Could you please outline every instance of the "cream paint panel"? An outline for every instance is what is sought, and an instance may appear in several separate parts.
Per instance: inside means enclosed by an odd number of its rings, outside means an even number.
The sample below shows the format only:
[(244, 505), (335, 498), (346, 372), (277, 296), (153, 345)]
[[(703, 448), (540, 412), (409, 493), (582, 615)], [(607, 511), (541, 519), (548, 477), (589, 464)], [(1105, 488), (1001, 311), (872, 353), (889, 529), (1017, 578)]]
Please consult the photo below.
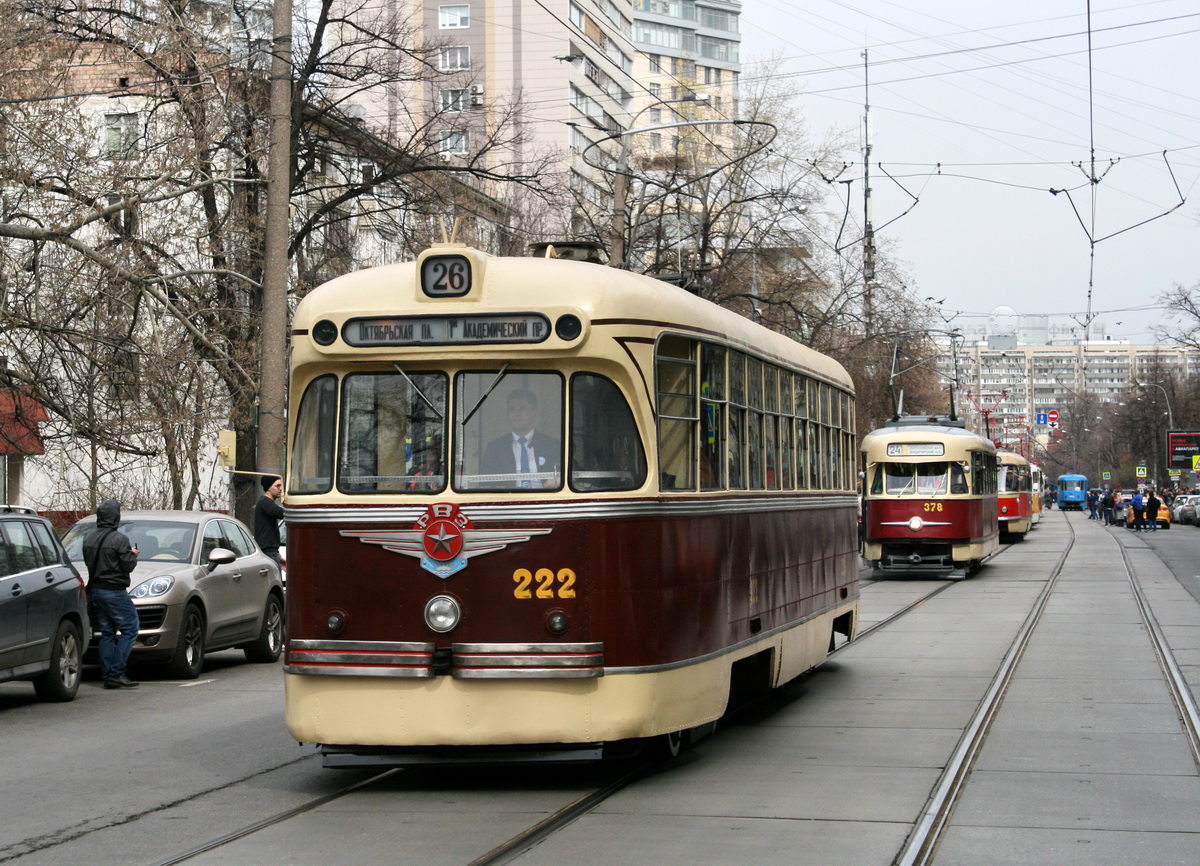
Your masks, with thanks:
[[(856, 604), (850, 604), (822, 615), (805, 624), (804, 628), (794, 629), (780, 636), (775, 687), (781, 686), (819, 664), (827, 657), (834, 618), (856, 608)], [(856, 630), (857, 622), (851, 632)]]
[(737, 652), (685, 668), (644, 674), (617, 674), (588, 680), (459, 680), (445, 676), (427, 680), (285, 675), (285, 695), (289, 732), (300, 742), (371, 746), (450, 745), (599, 742), (654, 735), (695, 726), (718, 719), (726, 710), (731, 662), (773, 646), (784, 661), (779, 673), (780, 684), (824, 660), (833, 617), (855, 607), (852, 603), (790, 631), (741, 648)]

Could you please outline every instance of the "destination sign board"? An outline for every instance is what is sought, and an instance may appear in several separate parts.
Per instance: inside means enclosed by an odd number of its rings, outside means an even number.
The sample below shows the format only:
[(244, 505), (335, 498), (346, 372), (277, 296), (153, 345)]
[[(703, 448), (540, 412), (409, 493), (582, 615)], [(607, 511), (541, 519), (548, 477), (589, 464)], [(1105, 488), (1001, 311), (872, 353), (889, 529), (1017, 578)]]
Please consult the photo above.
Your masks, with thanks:
[(892, 443), (887, 445), (887, 453), (889, 457), (908, 456), (912, 457), (919, 456), (944, 456), (944, 445), (940, 443)]
[(347, 344), (357, 347), (396, 347), (421, 345), (541, 343), (551, 332), (549, 320), (540, 314), (510, 314), (512, 315), (379, 317), (351, 319), (343, 327), (343, 338)]

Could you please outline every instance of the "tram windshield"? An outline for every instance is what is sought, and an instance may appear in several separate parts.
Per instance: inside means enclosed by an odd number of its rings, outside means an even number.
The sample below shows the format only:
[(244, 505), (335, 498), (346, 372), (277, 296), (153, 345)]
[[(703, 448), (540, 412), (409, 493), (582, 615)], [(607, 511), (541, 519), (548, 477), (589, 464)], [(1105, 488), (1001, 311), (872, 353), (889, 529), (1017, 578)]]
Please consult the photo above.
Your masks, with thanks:
[[(334, 488), (347, 494), (436, 493), (452, 488), (466, 492), (561, 490), (565, 484), (578, 491), (639, 489), (646, 480), (646, 457), (633, 414), (620, 388), (603, 376), (579, 372), (569, 382), (569, 458), (564, 452), (568, 384), (559, 372), (516, 371), (505, 368), (449, 374), (443, 371), (410, 371), (396, 366), (393, 370), (349, 373), (340, 380), (326, 374), (307, 386), (298, 411), (288, 488), (291, 494), (325, 493)], [(336, 440), (336, 478), (332, 457)]]
[(966, 479), (960, 464), (943, 461), (924, 463), (912, 463), (902, 462), (881, 464), (875, 474), (871, 493), (878, 495), (927, 495), (964, 494), (968, 492)]

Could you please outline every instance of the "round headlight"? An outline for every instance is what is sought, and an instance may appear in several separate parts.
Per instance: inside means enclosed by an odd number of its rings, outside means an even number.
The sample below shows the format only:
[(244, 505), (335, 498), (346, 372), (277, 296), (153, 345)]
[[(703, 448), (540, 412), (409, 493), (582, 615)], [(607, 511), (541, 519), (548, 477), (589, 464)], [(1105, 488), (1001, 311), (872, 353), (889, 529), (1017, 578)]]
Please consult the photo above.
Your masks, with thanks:
[(143, 598), (160, 596), (168, 592), (174, 584), (174, 577), (168, 576), (159, 576), (146, 581), (136, 587), (129, 593), (132, 598)]
[(457, 601), (452, 597), (441, 595), (430, 599), (425, 608), (424, 615), (426, 623), (432, 630), (441, 633), (449, 632), (459, 624), (461, 617), (461, 610)]
[(545, 627), (549, 633), (556, 636), (560, 636), (568, 630), (569, 622), (565, 613), (560, 610), (553, 610), (548, 613), (545, 620)]
[(346, 616), (344, 611), (336, 610), (329, 613), (326, 619), (325, 626), (328, 632), (332, 634), (336, 634), (344, 630), (346, 623)]
[(1007, 514), (1008, 510), (1007, 506), (1001, 506), (1000, 511), (1000, 513), (1005, 514)]
[(558, 318), (555, 325), (555, 333), (561, 340), (570, 341), (579, 337), (582, 332), (582, 324), (579, 318), (572, 314), (567, 314)]
[(338, 338), (338, 327), (332, 321), (326, 320), (320, 320), (312, 327), (312, 336), (315, 342), (323, 346), (329, 346)]
[(909, 520), (908, 525), (909, 529), (915, 532), (920, 530), (923, 526), (923, 522), (922, 518), (918, 516), (914, 516)]

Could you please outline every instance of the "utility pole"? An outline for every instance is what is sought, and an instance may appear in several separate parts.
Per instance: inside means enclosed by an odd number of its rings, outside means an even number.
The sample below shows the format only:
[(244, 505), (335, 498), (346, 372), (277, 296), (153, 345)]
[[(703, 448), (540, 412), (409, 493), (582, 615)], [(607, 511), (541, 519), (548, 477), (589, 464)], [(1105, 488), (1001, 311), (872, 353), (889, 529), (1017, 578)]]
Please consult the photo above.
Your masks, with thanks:
[(864, 301), (867, 336), (870, 337), (873, 320), (873, 286), (875, 279), (875, 249), (873, 229), (870, 175), (870, 165), (872, 146), (869, 107), (869, 70), (868, 51), (864, 48), (862, 55), (864, 62), (864, 110), (863, 131), (864, 195), (864, 211), (863, 266), (865, 297)]
[(289, 267), (288, 256), (291, 152), (292, 76), (292, 0), (274, 0), (272, 53), (269, 96), (270, 131), (265, 224), (262, 326), (260, 336), (260, 362), (259, 409), (256, 466), (261, 471), (282, 474), (286, 436), (285, 410)]

